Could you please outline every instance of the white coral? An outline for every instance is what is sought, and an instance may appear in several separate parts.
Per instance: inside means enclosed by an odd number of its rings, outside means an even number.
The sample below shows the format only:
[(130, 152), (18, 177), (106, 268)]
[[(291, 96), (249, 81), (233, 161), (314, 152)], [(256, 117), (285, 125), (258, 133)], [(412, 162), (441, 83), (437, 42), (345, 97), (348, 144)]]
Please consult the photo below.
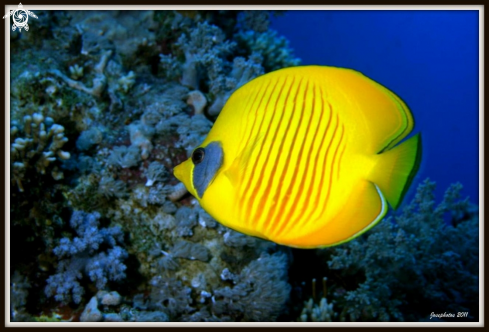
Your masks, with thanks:
[[(57, 124), (49, 117), (45, 118), (41, 114), (35, 113), (31, 116), (28, 115), (23, 118), (24, 123), (23, 130), (25, 137), (16, 137), (20, 132), (17, 123), (13, 123), (11, 127), (11, 158), (12, 180), (17, 184), (19, 191), (23, 191), (22, 181), (28, 168), (34, 165), (39, 173), (45, 174), (48, 166), (58, 158), (62, 160), (66, 160), (70, 158), (70, 153), (62, 150), (61, 149), (68, 140), (64, 135), (64, 127)], [(62, 179), (60, 172), (56, 172), (55, 179)]]

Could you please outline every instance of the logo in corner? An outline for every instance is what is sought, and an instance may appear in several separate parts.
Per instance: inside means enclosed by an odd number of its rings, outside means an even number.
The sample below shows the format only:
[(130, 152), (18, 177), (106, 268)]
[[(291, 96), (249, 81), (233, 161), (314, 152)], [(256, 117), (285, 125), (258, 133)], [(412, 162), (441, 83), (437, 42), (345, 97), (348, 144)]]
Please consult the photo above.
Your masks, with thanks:
[(15, 31), (17, 27), (18, 28), (20, 32), (21, 31), (23, 27), (27, 32), (29, 29), (29, 27), (27, 23), (28, 21), (28, 16), (30, 16), (37, 19), (38, 17), (32, 12), (26, 9), (23, 9), (23, 5), (19, 2), (18, 9), (14, 10), (10, 10), (10, 12), (6, 14), (3, 18), (4, 19), (7, 17), (12, 16), (13, 22), (12, 27), (12, 31)]

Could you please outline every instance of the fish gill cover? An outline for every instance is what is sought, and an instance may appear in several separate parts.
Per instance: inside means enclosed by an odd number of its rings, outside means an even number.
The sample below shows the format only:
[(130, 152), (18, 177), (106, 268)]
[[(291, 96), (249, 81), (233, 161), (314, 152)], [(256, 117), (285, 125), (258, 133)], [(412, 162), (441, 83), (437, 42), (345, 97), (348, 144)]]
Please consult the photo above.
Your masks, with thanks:
[(399, 213), (382, 221), (375, 229), (355, 240), (334, 248), (318, 250), (294, 250), (233, 231), (213, 220), (172, 176), (172, 167), (185, 160), (205, 137), (231, 92), (262, 73), (299, 64), (286, 38), (269, 28), (271, 18), (281, 13), (265, 11), (36, 11), (37, 19), (28, 32), (11, 31), (11, 74), (10, 117), (11, 121), (10, 294), (10, 321), (201, 322), (293, 321), (430, 321), (430, 312), (468, 312), (467, 321), (478, 321), (478, 208), (459, 196), (461, 184), (450, 188), (441, 204), (435, 203), (433, 182), (417, 180), (418, 192), (411, 203), (405, 202)]

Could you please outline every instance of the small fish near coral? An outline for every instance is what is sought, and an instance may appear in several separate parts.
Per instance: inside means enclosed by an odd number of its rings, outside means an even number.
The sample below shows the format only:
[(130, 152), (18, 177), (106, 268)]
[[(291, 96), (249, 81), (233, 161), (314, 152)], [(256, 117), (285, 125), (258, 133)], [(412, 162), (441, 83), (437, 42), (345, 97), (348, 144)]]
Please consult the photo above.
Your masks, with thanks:
[(391, 91), (360, 73), (350, 69), (321, 66), (299, 66), (278, 70), (261, 76), (244, 85), (232, 94), (203, 143), (194, 150), (190, 158), (174, 168), (174, 174), (199, 201), (202, 207), (219, 222), (242, 233), (262, 238), (284, 245), (301, 248), (316, 248), (336, 245), (352, 240), (378, 223), (387, 213), (388, 207), (397, 208), (417, 171), (421, 157), (421, 137), (419, 133), (401, 142), (413, 130), (414, 122), (411, 112), (404, 102)]

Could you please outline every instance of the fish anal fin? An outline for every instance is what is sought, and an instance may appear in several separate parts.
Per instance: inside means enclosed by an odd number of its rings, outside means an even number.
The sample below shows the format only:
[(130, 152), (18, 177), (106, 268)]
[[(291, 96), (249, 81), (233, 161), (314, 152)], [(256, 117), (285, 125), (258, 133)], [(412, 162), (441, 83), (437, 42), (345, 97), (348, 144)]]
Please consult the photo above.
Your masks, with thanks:
[(295, 236), (288, 239), (284, 239), (281, 244), (301, 248), (320, 248), (338, 245), (349, 241), (359, 236), (377, 224), (384, 217), (388, 210), (387, 202), (378, 186), (371, 182), (366, 180), (361, 180), (358, 184), (341, 209), (332, 216), (328, 216), (320, 217), (316, 220), (311, 220), (303, 227), (301, 236)]

